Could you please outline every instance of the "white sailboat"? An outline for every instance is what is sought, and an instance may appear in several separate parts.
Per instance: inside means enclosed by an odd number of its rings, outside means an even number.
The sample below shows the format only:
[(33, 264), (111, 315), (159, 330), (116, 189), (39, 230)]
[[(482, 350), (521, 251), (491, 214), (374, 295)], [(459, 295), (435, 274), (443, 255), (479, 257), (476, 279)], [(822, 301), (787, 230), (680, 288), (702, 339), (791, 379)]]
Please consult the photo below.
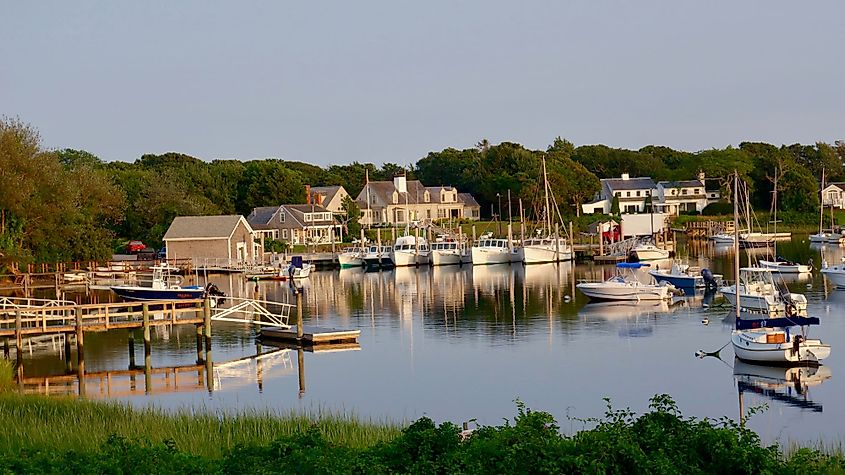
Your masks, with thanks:
[[(774, 240), (774, 250), (775, 260), (759, 260), (759, 264), (763, 267), (771, 269), (775, 272), (795, 274), (806, 273), (812, 272), (810, 266), (790, 261), (781, 257), (777, 253), (777, 244)], [(777, 170), (776, 168), (773, 195), (773, 210), (774, 234), (777, 235)]]
[(823, 192), (825, 185), (825, 171), (826, 170), (822, 169), (822, 176), (820, 188), (820, 210), (819, 229), (818, 233), (810, 235), (809, 239), (811, 243), (823, 243), (827, 242), (830, 234), (823, 231), (823, 215), (824, 205)]
[(545, 202), (542, 228), (538, 232), (536, 236), (526, 239), (522, 244), (523, 262), (528, 264), (558, 262), (572, 260), (572, 249), (567, 240), (559, 235), (559, 229), (557, 223), (554, 230), (552, 224), (553, 220), (552, 209), (550, 204), (549, 191), (545, 158), (542, 158), (542, 164)]
[[(794, 305), (787, 305), (783, 316), (771, 313), (769, 297), (775, 289), (766, 289), (766, 283), (762, 281), (764, 294), (759, 293), (761, 289), (752, 287), (752, 284), (757, 285), (760, 281), (746, 280), (744, 284), (740, 281), (734, 286), (732, 303), (735, 309), (735, 327), (731, 334), (731, 341), (736, 357), (746, 361), (765, 364), (799, 364), (816, 365), (830, 355), (830, 346), (817, 339), (810, 339), (805, 336), (804, 327), (819, 323), (819, 319), (806, 316), (806, 298), (803, 316)], [(738, 234), (738, 175), (734, 175), (735, 198), (734, 207), (734, 228)], [(738, 278), (742, 275), (739, 260), (739, 238), (735, 242), (735, 271)], [(767, 275), (771, 278), (771, 270), (748, 268), (760, 275)], [(791, 336), (790, 327), (801, 326), (801, 334)], [(743, 307), (752, 310), (765, 306), (767, 311), (754, 311), (742, 313)], [(801, 294), (788, 294), (790, 299)], [(777, 294), (783, 298), (783, 294)]]

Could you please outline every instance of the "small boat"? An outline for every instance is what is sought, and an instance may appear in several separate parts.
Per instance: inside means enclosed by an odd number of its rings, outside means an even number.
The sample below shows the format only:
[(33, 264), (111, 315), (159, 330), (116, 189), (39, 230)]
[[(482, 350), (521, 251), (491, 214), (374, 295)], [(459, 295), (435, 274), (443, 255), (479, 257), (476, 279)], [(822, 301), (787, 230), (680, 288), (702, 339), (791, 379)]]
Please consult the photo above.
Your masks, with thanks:
[(766, 260), (759, 260), (758, 263), (763, 267), (771, 269), (775, 272), (796, 274), (805, 273), (811, 273), (812, 268), (808, 265), (799, 264), (785, 259), (779, 256), (777, 256), (774, 261)]
[(518, 262), (522, 262), (522, 254), (521, 249), (513, 245), (506, 239), (499, 239), (482, 237), (477, 244), (471, 248), (472, 261), (473, 265), (479, 265), (496, 264)]
[(632, 301), (655, 300), (670, 300), (676, 287), (667, 283), (641, 283), (634, 273), (635, 270), (648, 266), (647, 263), (617, 263), (617, 274), (603, 282), (584, 282), (577, 284), (576, 288), (593, 300), (623, 300)]
[(153, 266), (149, 268), (152, 272), (150, 280), (141, 282), (150, 285), (118, 285), (109, 287), (113, 292), (123, 298), (131, 300), (170, 300), (199, 299), (204, 298), (208, 295), (216, 295), (212, 290), (213, 283), (207, 287), (197, 286), (181, 286), (181, 276), (171, 276), (167, 267)]
[(678, 288), (690, 289), (710, 287), (715, 289), (722, 278), (722, 274), (713, 274), (707, 269), (702, 269), (684, 264), (675, 261), (670, 269), (655, 269), (649, 270), (649, 274), (658, 282), (667, 282)]
[(631, 255), (636, 261), (659, 260), (668, 259), (671, 253), (667, 250), (658, 248), (658, 247), (652, 244), (640, 243), (631, 250)]
[(841, 231), (834, 231), (829, 234), (826, 243), (831, 244), (840, 245), (845, 243), (845, 232)]
[(798, 364), (815, 365), (830, 355), (831, 347), (818, 339), (810, 339), (801, 334), (794, 335), (790, 334), (790, 328), (796, 326), (802, 327), (819, 324), (819, 318), (812, 317), (764, 318), (739, 318), (731, 335), (731, 340), (735, 354), (739, 359), (751, 362), (767, 364), (781, 364), (794, 365)]
[(393, 263), (396, 267), (430, 265), (430, 252), (427, 240), (423, 237), (411, 235), (406, 233), (406, 235), (397, 238), (393, 247), (392, 259)]
[[(775, 281), (771, 269), (760, 267), (748, 267), (740, 269), (739, 289), (741, 308), (748, 311), (766, 314), (773, 316), (807, 316), (807, 300), (803, 294), (791, 293), (783, 286), (778, 285)], [(722, 287), (720, 291), (733, 307), (737, 305), (736, 285)]]
[(809, 241), (812, 243), (824, 243), (828, 242), (829, 234), (824, 232), (818, 232), (820, 233), (813, 234), (809, 236)]
[(364, 249), (362, 248), (355, 247), (344, 249), (338, 256), (338, 260), (339, 264), (342, 269), (348, 268), (361, 267), (364, 265)]
[(432, 265), (437, 266), (470, 264), (472, 261), (471, 256), (471, 252), (465, 248), (463, 248), (459, 242), (455, 240), (447, 240), (449, 241), (435, 242), (430, 245), (430, 257)]
[(314, 267), (313, 264), (304, 262), (302, 256), (292, 256), (290, 264), (287, 269), (287, 276), (292, 279), (300, 279), (307, 278)]
[(845, 289), (845, 264), (838, 264), (831, 266), (823, 266), (821, 272), (836, 288), (841, 289)]
[(717, 244), (733, 244), (735, 240), (735, 236), (731, 234), (722, 233), (711, 236), (711, 240), (712, 240)]
[(522, 247), (523, 251), (523, 256), (525, 264), (544, 263), (548, 263), (571, 260), (572, 256), (571, 246), (567, 242), (566, 238), (550, 236), (543, 238), (531, 238), (525, 240)]

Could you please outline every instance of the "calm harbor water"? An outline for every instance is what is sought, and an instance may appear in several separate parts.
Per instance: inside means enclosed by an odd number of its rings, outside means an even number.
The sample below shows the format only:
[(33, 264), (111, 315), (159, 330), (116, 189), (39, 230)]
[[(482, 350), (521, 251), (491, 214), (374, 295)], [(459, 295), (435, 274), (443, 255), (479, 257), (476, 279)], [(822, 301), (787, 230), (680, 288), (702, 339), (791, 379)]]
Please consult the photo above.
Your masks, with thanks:
[[(841, 397), (845, 390), (845, 291), (834, 291), (818, 272), (804, 279), (790, 278), (789, 288), (807, 294), (811, 314), (821, 317), (822, 324), (810, 332), (833, 345), (832, 355), (818, 371), (802, 371), (735, 364), (730, 345), (721, 351), (722, 359), (694, 357), (696, 350), (715, 350), (729, 342), (731, 326), (721, 320), (730, 312), (719, 295), (701, 295), (679, 298), (671, 304), (593, 304), (572, 289), (576, 281), (609, 278), (614, 267), (581, 263), (577, 265), (491, 266), (396, 270), (372, 273), (352, 270), (314, 272), (304, 283), (305, 324), (361, 329), (360, 348), (323, 352), (305, 352), (298, 364), (298, 353), (256, 343), (256, 331), (245, 323), (214, 323), (212, 389), (208, 391), (208, 376), (197, 366), (193, 327), (160, 328), (153, 336), (152, 367), (185, 367), (155, 376), (150, 393), (145, 395), (144, 375), (120, 373), (128, 367), (127, 331), (86, 334), (86, 373), (112, 371), (111, 376), (87, 380), (85, 391), (89, 398), (114, 398), (139, 406), (220, 410), (260, 409), (345, 412), (366, 418), (408, 421), (426, 415), (438, 421), (477, 419), (480, 424), (498, 424), (515, 414), (515, 398), (531, 408), (551, 412), (567, 433), (585, 427), (576, 419), (602, 416), (607, 396), (615, 407), (646, 411), (649, 396), (670, 393), (685, 415), (716, 418), (740, 416), (740, 399), (746, 408), (767, 404), (768, 409), (752, 418), (748, 424), (768, 441), (842, 441), (845, 413)], [(294, 302), (287, 283), (247, 281), (240, 275), (214, 275), (207, 277), (229, 295)], [(733, 250), (710, 245), (681, 246), (677, 253), (732, 280)], [(779, 244), (779, 254), (804, 262), (839, 262), (845, 248), (810, 247), (803, 238)], [(64, 375), (67, 370), (61, 355), (49, 348), (25, 357), (26, 378)], [(52, 383), (51, 392), (77, 393), (76, 380), (70, 375), (64, 384)], [(140, 332), (136, 337), (136, 363), (144, 364)], [(113, 297), (106, 293), (95, 296), (102, 301)], [(268, 352), (258, 360), (248, 357)]]

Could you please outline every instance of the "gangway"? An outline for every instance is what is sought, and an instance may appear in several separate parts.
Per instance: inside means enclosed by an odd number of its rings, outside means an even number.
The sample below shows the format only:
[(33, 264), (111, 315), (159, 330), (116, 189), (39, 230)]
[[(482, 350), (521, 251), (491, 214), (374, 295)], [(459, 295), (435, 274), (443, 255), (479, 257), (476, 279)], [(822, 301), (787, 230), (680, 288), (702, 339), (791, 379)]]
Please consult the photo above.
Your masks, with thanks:
[[(220, 321), (270, 326), (290, 329), (289, 321), (290, 311), (294, 306), (290, 304), (253, 299), (229, 297), (225, 297), (223, 304), (213, 307), (211, 321)], [(279, 310), (276, 314), (268, 309), (278, 306)]]

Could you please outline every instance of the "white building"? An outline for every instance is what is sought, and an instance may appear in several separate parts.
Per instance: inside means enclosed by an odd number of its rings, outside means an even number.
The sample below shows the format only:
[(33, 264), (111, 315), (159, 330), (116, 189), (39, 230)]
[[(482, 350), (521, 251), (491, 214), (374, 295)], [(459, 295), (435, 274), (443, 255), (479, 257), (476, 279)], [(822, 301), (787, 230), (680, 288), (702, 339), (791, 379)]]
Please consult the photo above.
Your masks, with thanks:
[(826, 207), (833, 207), (839, 209), (845, 209), (845, 183), (839, 182), (835, 182), (827, 185), (822, 192), (822, 204)]
[[(630, 178), (628, 174), (622, 174), (621, 178), (601, 179), (601, 191), (594, 201), (582, 205), (582, 212), (586, 214), (595, 213), (610, 214), (614, 195), (618, 198), (620, 213), (625, 214), (647, 213), (651, 211), (673, 215), (685, 212), (700, 212), (709, 204), (719, 200), (720, 194), (718, 190), (707, 190), (704, 174), (700, 173), (697, 179), (684, 181), (663, 181), (656, 183), (649, 177)], [(648, 202), (652, 203), (653, 209), (649, 209)]]

